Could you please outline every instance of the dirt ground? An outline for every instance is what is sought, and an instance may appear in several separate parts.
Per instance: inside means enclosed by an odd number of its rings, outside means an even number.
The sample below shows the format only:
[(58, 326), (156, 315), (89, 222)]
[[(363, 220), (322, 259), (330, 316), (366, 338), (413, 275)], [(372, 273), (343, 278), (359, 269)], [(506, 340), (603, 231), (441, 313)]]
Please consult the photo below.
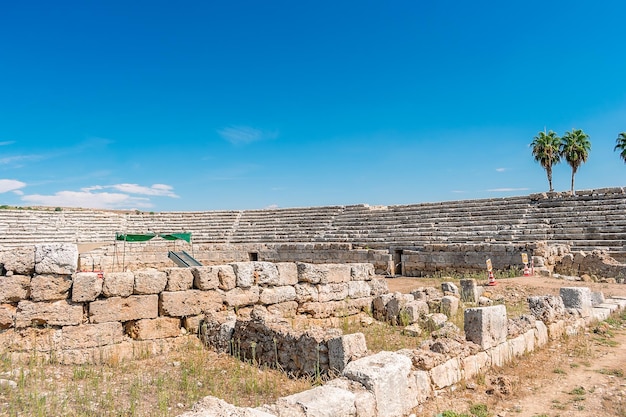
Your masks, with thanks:
[[(504, 417), (516, 416), (525, 417), (609, 416), (626, 417), (626, 320), (613, 320), (608, 324), (593, 326), (584, 334), (555, 341), (503, 368), (493, 369), (486, 374), (464, 384), (453, 391), (442, 392), (419, 409), (415, 410), (415, 415), (432, 417), (447, 410), (470, 415), (470, 407), (482, 404), (487, 405), (488, 415)], [(626, 296), (626, 285), (583, 282), (541, 277), (519, 277), (498, 280), (496, 287), (487, 287), (493, 299), (503, 299), (508, 303), (523, 303), (528, 295), (558, 294), (560, 287), (583, 286), (589, 287), (594, 291), (602, 291), (606, 297), (614, 295)], [(388, 280), (390, 291), (410, 292), (414, 288), (425, 286), (441, 286), (441, 279), (436, 280), (417, 278), (396, 278)]]

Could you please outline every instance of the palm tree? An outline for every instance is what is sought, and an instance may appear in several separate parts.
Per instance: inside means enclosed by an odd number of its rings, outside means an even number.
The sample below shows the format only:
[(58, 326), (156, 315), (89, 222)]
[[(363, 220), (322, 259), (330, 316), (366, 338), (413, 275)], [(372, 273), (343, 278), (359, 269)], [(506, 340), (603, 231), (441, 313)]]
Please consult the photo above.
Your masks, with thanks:
[(532, 149), (532, 153), (535, 159), (546, 171), (549, 184), (549, 191), (553, 193), (552, 176), (552, 166), (560, 162), (560, 146), (561, 140), (556, 133), (551, 130), (547, 133), (545, 131), (539, 132), (531, 144)]
[(589, 140), (589, 135), (585, 134), (581, 129), (572, 129), (572, 131), (565, 133), (561, 140), (560, 154), (572, 168), (571, 187), (571, 192), (574, 196), (574, 179), (576, 172), (582, 163), (587, 161), (589, 152), (591, 148), (591, 144)]
[(621, 132), (618, 136), (616, 140), (616, 145), (614, 149), (614, 151), (616, 150), (620, 150), (620, 156), (624, 161), (626, 164), (626, 132)]

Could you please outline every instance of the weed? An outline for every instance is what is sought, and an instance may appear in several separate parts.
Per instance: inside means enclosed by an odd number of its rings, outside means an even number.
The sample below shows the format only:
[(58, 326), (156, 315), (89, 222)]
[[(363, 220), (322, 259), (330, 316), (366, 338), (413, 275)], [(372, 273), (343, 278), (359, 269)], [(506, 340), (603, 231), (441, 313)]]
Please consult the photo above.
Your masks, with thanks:
[(555, 368), (553, 371), (554, 373), (559, 374), (566, 374), (566, 372), (561, 368)]
[(479, 404), (473, 404), (469, 409), (470, 413), (476, 417), (488, 417), (488, 410), (486, 405), (481, 403), (477, 403)]
[(573, 395), (581, 396), (587, 393), (584, 387), (580, 386), (573, 389), (569, 392), (568, 393), (568, 394)]
[(597, 371), (602, 374), (607, 375), (613, 376), (621, 378), (624, 377), (624, 371), (620, 369), (601, 369)]

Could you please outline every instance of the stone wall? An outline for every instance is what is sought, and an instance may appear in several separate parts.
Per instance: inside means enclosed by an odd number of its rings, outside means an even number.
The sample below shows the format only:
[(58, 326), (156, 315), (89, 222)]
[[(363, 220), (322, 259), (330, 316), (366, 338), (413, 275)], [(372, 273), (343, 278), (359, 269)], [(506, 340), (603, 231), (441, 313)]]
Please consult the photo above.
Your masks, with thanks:
[(124, 272), (83, 272), (78, 269), (78, 249), (74, 244), (42, 244), (0, 252), (0, 348), (19, 356), (37, 352), (45, 357), (54, 355), (60, 363), (80, 363), (125, 358), (144, 351), (156, 353), (167, 351), (178, 337), (197, 332), (200, 319), (207, 313), (236, 310), (241, 315), (250, 314), (255, 305), (286, 316), (300, 314), (318, 318), (347, 315), (370, 309), (372, 297), (388, 291), (384, 279), (376, 278), (371, 264), (325, 264), (250, 262), (235, 262), (230, 264), (189, 268), (144, 269)]

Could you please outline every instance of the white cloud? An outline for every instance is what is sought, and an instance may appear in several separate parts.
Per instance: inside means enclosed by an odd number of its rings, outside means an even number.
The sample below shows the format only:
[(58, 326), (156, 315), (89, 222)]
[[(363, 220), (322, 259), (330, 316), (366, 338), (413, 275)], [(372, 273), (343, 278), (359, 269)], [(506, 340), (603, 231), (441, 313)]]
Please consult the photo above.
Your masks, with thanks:
[(148, 198), (133, 197), (126, 194), (118, 193), (110, 193), (106, 192), (96, 193), (84, 191), (62, 191), (58, 192), (53, 195), (44, 195), (38, 194), (26, 195), (22, 197), (22, 201), (32, 204), (48, 206), (75, 207), (92, 208), (111, 209), (134, 208), (136, 207), (145, 208), (153, 207)]
[(505, 172), (506, 170), (506, 168), (496, 168), (496, 172)]
[(26, 183), (20, 182), (22, 181), (7, 179), (0, 179), (0, 193), (3, 193), (11, 191), (15, 192), (17, 190), (26, 186)]
[(259, 141), (275, 139), (279, 136), (277, 131), (266, 131), (246, 126), (230, 126), (219, 130), (217, 132), (221, 137), (235, 145), (243, 145)]
[(489, 189), (486, 191), (491, 192), (504, 192), (523, 191), (527, 191), (530, 189), (528, 188), (495, 188), (493, 189)]
[(164, 196), (174, 198), (178, 198), (180, 197), (173, 192), (173, 187), (163, 184), (153, 184), (151, 187), (141, 186), (137, 184), (131, 184), (126, 183), (122, 184), (118, 184), (106, 187), (107, 188), (111, 188), (125, 193), (155, 196)]

